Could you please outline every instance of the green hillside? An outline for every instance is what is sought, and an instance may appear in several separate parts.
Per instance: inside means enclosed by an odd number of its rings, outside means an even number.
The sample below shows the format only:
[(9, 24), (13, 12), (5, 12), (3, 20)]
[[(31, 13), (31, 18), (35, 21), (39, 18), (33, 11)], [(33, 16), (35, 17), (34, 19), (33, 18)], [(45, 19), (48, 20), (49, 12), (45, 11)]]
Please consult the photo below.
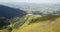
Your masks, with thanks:
[[(30, 14), (26, 15), (17, 20), (13, 25), (13, 29), (12, 32), (60, 32), (60, 16), (55, 15), (53, 16), (45, 16), (35, 15)], [(11, 24), (11, 26), (12, 26), (12, 25)]]

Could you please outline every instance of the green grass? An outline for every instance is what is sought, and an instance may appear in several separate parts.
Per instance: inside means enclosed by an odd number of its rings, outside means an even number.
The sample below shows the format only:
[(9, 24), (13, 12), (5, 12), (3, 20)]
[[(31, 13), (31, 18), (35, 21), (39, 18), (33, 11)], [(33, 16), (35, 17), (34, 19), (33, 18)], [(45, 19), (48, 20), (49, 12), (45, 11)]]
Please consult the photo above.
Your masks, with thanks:
[[(12, 32), (60, 32), (60, 16), (55, 15), (53, 16), (43, 16), (31, 15), (26, 15), (23, 20), (24, 20), (24, 22), (22, 26), (18, 26), (20, 27), (17, 29), (13, 29)], [(21, 21), (20, 19), (19, 21)]]

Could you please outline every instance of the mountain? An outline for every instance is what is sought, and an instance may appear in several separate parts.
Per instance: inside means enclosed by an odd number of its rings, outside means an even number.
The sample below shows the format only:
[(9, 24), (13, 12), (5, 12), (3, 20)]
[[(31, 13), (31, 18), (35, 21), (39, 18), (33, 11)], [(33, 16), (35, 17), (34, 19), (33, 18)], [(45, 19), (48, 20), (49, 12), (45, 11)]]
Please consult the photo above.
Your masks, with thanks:
[(15, 8), (10, 7), (2, 5), (0, 5), (0, 16), (2, 16), (8, 18), (19, 17), (20, 17), (26, 14), (26, 12), (22, 10)]
[[(48, 4), (50, 5), (46, 4), (43, 4), (39, 3), (41, 4), (35, 3), (24, 3), (26, 2), (20, 3), (22, 2), (13, 3), (7, 2), (9, 3), (5, 2), (7, 3), (4, 2), (2, 3), (0, 3), (0, 5), (3, 5), (11, 7), (20, 9), (26, 11), (28, 13), (40, 15), (60, 15), (60, 4)], [(59, 12), (58, 13), (58, 11), (59, 11)]]
[[(25, 15), (26, 15), (26, 12), (22, 10), (15, 8), (10, 7), (2, 5), (0, 5), (0, 29), (4, 28), (9, 25), (10, 25), (10, 20), (14, 19), (15, 17), (19, 17), (20, 18)], [(12, 22), (13, 22), (13, 21), (12, 20)]]
[[(44, 31), (49, 32), (60, 32), (60, 16), (58, 15), (45, 16), (37, 15), (32, 14), (28, 14), (21, 17), (22, 18), (17, 17), (9, 21), (11, 21), (11, 22), (9, 26), (5, 28), (5, 30), (8, 29), (8, 31), (15, 32), (38, 32), (36, 31), (41, 32), (46, 32)], [(2, 29), (2, 31), (3, 31), (3, 30)]]
[[(0, 32), (4, 31), (5, 32), (7, 29), (9, 32), (60, 32), (60, 6), (59, 5), (31, 4), (28, 3), (28, 4), (27, 3), (26, 4), (25, 3), (20, 4), (20, 3), (16, 3), (14, 4), (14, 3), (10, 3), (10, 4), (9, 3), (6, 3), (6, 4), (4, 3), (4, 4), (0, 5)], [(46, 15), (46, 16), (43, 16), (43, 15)], [(27, 11), (25, 12), (25, 11)], [(28, 12), (26, 13), (26, 12)], [(55, 14), (57, 14), (55, 15)], [(11, 19), (11, 18), (13, 18)], [(5, 6), (4, 6), (5, 5)], [(12, 7), (13, 7), (13, 8)], [(28, 13), (28, 14), (27, 13)]]
[[(38, 32), (36, 31), (41, 32), (46, 32), (44, 31), (49, 32), (59, 32), (60, 30), (60, 16), (55, 15), (51, 16), (43, 16), (37, 15), (29, 14), (25, 16), (18, 20), (13, 24), (9, 25), (13, 28), (12, 32)], [(24, 20), (21, 20), (22, 19)]]

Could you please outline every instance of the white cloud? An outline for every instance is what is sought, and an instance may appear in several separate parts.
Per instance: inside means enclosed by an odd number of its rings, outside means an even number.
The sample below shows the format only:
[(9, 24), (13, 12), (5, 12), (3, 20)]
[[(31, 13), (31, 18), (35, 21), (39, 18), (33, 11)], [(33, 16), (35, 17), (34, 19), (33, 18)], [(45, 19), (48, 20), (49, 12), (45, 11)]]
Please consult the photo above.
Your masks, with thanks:
[(0, 2), (23, 2), (34, 3), (60, 3), (60, 0), (0, 0)]
[(26, 2), (26, 0), (0, 0), (0, 2)]

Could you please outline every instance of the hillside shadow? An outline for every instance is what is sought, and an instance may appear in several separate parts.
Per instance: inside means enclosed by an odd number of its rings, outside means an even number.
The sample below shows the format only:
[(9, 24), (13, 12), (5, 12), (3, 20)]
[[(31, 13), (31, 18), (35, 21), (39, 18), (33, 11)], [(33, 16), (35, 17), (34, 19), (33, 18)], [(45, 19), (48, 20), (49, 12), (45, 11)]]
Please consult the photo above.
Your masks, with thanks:
[(2, 16), (8, 18), (19, 17), (20, 17), (26, 14), (26, 12), (22, 10), (15, 8), (10, 7), (2, 5), (0, 5), (0, 16)]
[(28, 24), (34, 23), (46, 21), (50, 20), (48, 21), (53, 21), (60, 17), (60, 15), (55, 15), (53, 16), (47, 16), (39, 17), (35, 19), (32, 19), (30, 23)]

